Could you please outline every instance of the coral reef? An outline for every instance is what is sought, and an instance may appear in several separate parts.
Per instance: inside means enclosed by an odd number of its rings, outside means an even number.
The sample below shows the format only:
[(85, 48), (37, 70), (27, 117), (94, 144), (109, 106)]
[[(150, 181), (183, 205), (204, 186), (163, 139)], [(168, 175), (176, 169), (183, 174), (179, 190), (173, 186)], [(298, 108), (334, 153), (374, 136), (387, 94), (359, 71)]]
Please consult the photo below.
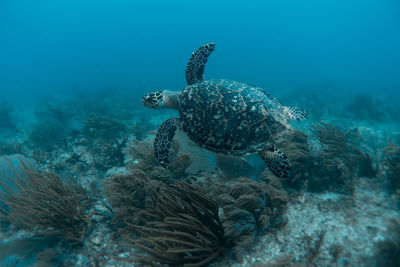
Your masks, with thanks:
[(167, 183), (171, 183), (173, 179), (179, 179), (186, 178), (188, 175), (187, 170), (192, 163), (192, 159), (189, 154), (185, 153), (178, 153), (179, 145), (177, 141), (173, 142), (171, 151), (170, 152), (170, 156), (173, 162), (168, 170), (160, 166), (154, 154), (153, 146), (150, 142), (144, 141), (133, 140), (128, 143), (127, 148), (127, 154), (132, 158), (133, 162), (129, 167), (134, 173), (140, 172), (145, 173), (148, 178), (166, 182)]
[(74, 116), (77, 115), (77, 110), (73, 108), (73, 107), (72, 103), (63, 102), (59, 101), (49, 101), (49, 102), (41, 104), (35, 109), (34, 113), (37, 118), (41, 120), (51, 119), (56, 120), (65, 125), (69, 123)]
[(90, 151), (93, 156), (93, 163), (96, 169), (104, 171), (112, 167), (119, 166), (123, 166), (124, 160), (124, 155), (123, 150), (126, 145), (128, 139), (127, 137), (118, 142), (118, 140), (107, 142), (100, 142), (102, 141), (97, 142), (91, 147)]
[(121, 136), (119, 135), (126, 130), (126, 126), (118, 120), (109, 117), (97, 115), (89, 115), (83, 122), (83, 133), (86, 137), (91, 138), (97, 138), (103, 140), (109, 140), (116, 139)]
[(142, 216), (142, 212), (145, 208), (147, 192), (150, 186), (157, 182), (154, 180), (147, 179), (143, 173), (137, 173), (134, 174), (118, 175), (109, 178), (104, 181), (104, 193), (106, 198), (112, 209), (114, 223), (117, 228), (124, 227), (126, 223), (137, 224), (143, 224)]
[[(240, 259), (246, 250), (250, 249), (255, 244), (257, 237), (267, 229), (275, 226), (282, 225), (284, 220), (281, 217), (285, 206), (288, 200), (286, 192), (282, 189), (281, 185), (275, 187), (262, 181), (256, 181), (246, 178), (238, 178), (225, 183), (221, 182), (217, 182), (210, 186), (212, 195), (220, 205), (223, 211), (222, 220), (225, 232), (225, 238), (231, 242), (234, 249), (235, 258)], [(264, 173), (263, 175), (266, 180), (269, 174)]]
[(32, 146), (43, 150), (48, 152), (57, 148), (61, 147), (66, 148), (66, 141), (68, 134), (69, 129), (65, 127), (62, 123), (54, 119), (50, 119), (40, 120), (35, 123), (28, 134), (28, 140), (32, 145)]
[(11, 114), (13, 110), (10, 104), (6, 102), (2, 101), (0, 103), (0, 129), (4, 129), (6, 128), (11, 129), (15, 127), (15, 124), (11, 116)]
[(146, 117), (142, 116), (140, 116), (139, 118), (138, 116), (136, 123), (131, 126), (130, 130), (137, 140), (144, 140), (156, 127), (156, 125), (152, 124)]
[(312, 157), (308, 142), (308, 136), (304, 133), (299, 130), (296, 130), (289, 133), (279, 142), (279, 146), (286, 154), (290, 162), (290, 171), (289, 178), (286, 182), (292, 185), (299, 184), (297, 185), (304, 185), (305, 181), (307, 181), (312, 174), (310, 171), (310, 166), (312, 163)]
[(9, 139), (11, 140), (7, 140), (7, 142), (0, 142), (0, 156), (3, 155), (22, 154), (26, 154), (26, 150), (25, 146), (27, 145), (26, 142), (26, 140), (22, 139)]
[(351, 102), (345, 106), (345, 110), (351, 114), (353, 118), (359, 120), (380, 121), (385, 121), (389, 119), (390, 115), (381, 101), (372, 97), (371, 95), (367, 94), (358, 94), (353, 97), (352, 102)]
[(400, 189), (400, 147), (399, 147), (395, 145), (389, 145), (388, 147), (383, 150), (384, 155), (384, 159), (382, 163), (382, 168), (386, 175), (389, 181), (389, 188), (391, 192), (395, 192), (395, 191)]
[(131, 246), (140, 251), (144, 254), (136, 253), (133, 260), (147, 265), (164, 264), (172, 266), (202, 266), (210, 262), (223, 253), (225, 244), (223, 227), (218, 215), (218, 204), (202, 193), (196, 188), (184, 182), (176, 182), (170, 186), (160, 184), (150, 195), (150, 199), (146, 206), (146, 212), (150, 219), (144, 226), (127, 224), (141, 234), (141, 239), (131, 239)]
[(86, 191), (72, 180), (65, 182), (56, 174), (51, 172), (40, 173), (32, 170), (23, 164), (24, 175), (17, 175), (13, 177), (8, 184), (3, 183), (0, 192), (0, 201), (2, 205), (0, 208), (0, 218), (5, 221), (18, 228), (32, 231), (36, 237), (44, 238), (55, 237), (68, 241), (70, 245), (75, 245), (79, 244), (83, 241), (90, 216), (87, 212), (91, 205), (91, 200)]
[(316, 191), (323, 189), (328, 189), (332, 191), (337, 190), (344, 190), (343, 192), (351, 193), (353, 190), (353, 180), (356, 174), (357, 168), (354, 155), (355, 148), (349, 144), (345, 135), (339, 128), (323, 122), (318, 123), (320, 124), (312, 124), (312, 132), (317, 138), (321, 146), (320, 150), (316, 152), (311, 169), (315, 174), (310, 176), (309, 182), (308, 184), (311, 190)]

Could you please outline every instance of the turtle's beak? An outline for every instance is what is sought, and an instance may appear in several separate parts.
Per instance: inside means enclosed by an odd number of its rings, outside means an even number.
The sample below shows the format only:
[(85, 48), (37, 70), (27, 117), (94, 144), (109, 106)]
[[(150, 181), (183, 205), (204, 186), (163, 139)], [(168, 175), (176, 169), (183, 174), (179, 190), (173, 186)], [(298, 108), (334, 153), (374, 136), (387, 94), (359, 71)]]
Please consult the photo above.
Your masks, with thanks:
[(142, 99), (142, 104), (147, 107), (151, 107), (149, 108), (153, 107), (152, 98), (149, 94), (147, 95), (145, 95)]

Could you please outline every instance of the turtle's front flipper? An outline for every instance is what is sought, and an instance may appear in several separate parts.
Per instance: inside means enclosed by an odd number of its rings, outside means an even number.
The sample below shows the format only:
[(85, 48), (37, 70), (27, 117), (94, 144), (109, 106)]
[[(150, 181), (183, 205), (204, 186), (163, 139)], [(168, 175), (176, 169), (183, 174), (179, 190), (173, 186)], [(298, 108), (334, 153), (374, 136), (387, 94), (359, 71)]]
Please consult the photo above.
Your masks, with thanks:
[(179, 119), (171, 118), (162, 123), (157, 132), (156, 137), (154, 143), (154, 147), (155, 155), (162, 167), (167, 168), (170, 162), (169, 158), (169, 154), (174, 136), (178, 128)]
[(296, 107), (284, 107), (284, 110), (287, 115), (289, 118), (290, 119), (295, 119), (300, 121), (308, 118), (308, 113), (306, 110)]
[(203, 78), (204, 68), (207, 61), (208, 57), (215, 49), (215, 45), (214, 43), (210, 43), (202, 46), (194, 52), (193, 52), (189, 61), (186, 67), (185, 74), (186, 80), (188, 84), (189, 85), (190, 85), (203, 80)]
[(260, 156), (265, 162), (271, 171), (272, 173), (281, 178), (288, 178), (290, 169), (289, 162), (289, 161), (287, 157), (284, 152), (280, 151), (279, 149), (274, 146), (270, 146), (269, 148), (259, 151), (258, 153)]

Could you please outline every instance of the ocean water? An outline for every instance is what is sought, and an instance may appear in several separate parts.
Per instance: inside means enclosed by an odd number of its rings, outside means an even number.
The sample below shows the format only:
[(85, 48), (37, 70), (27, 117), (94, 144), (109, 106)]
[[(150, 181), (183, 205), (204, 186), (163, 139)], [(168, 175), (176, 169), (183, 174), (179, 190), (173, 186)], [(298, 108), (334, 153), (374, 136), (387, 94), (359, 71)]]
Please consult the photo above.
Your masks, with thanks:
[[(260, 1), (158, 1), (115, 0), (58, 1), (0, 0), (0, 266), (140, 266), (144, 265), (197, 266), (400, 266), (400, 2), (395, 0), (309, 1), (284, 0)], [(288, 132), (272, 130), (276, 117), (268, 122), (264, 143), (273, 144), (287, 159), (290, 170), (287, 178), (283, 178), (256, 153), (215, 153), (202, 138), (222, 130), (216, 112), (206, 102), (214, 96), (200, 97), (179, 113), (176, 109), (150, 109), (142, 105), (142, 98), (149, 92), (168, 90), (178, 92), (186, 89), (185, 68), (193, 51), (208, 43), (215, 43), (215, 51), (209, 56), (204, 72), (204, 79), (225, 79), (260, 87), (271, 95), (271, 102), (308, 111), (308, 119), (287, 121)], [(193, 106), (194, 114), (172, 139), (169, 168), (163, 168), (157, 160), (154, 150), (156, 132), (164, 121), (187, 114)], [(245, 121), (248, 132), (263, 126), (248, 109), (239, 114), (233, 109), (223, 114), (229, 125), (211, 143), (223, 139), (224, 148), (228, 146), (229, 134), (239, 137), (246, 134), (239, 126), (238, 120)], [(205, 127), (191, 133), (190, 128), (196, 121)], [(240, 95), (256, 99), (256, 94), (247, 89)], [(266, 113), (288, 115), (280, 109), (270, 111), (269, 106)], [(254, 141), (254, 136), (247, 136), (242, 147)]]

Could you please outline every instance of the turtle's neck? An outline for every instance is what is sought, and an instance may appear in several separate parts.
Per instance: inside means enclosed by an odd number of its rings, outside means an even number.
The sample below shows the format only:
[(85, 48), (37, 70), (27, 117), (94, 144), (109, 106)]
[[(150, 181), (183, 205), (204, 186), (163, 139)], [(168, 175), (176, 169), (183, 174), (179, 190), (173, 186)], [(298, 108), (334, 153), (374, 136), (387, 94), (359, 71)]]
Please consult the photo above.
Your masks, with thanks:
[(165, 90), (163, 91), (164, 101), (164, 106), (168, 108), (178, 109), (178, 104), (180, 92), (179, 91), (175, 91)]

